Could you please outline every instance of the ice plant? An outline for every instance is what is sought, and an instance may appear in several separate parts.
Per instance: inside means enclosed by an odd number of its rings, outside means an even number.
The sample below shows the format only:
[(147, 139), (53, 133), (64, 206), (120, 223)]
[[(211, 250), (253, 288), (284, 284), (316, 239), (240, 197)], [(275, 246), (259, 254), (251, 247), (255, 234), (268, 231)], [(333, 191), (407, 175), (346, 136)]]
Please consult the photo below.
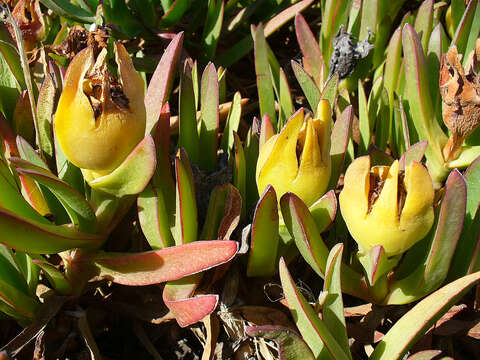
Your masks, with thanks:
[(107, 50), (103, 49), (96, 55), (94, 47), (89, 47), (80, 52), (72, 61), (66, 73), (64, 89), (61, 95), (55, 118), (55, 129), (60, 145), (66, 156), (73, 164), (83, 169), (91, 170), (93, 177), (109, 173), (120, 165), (127, 156), (144, 137), (146, 122), (146, 112), (144, 102), (144, 84), (139, 74), (135, 71), (132, 62), (123, 45), (115, 43), (115, 59), (118, 66), (118, 80), (109, 71), (107, 65)]
[(426, 236), (432, 226), (434, 219), (433, 203), (434, 195), (432, 180), (425, 167), (417, 162), (413, 162), (402, 171), (399, 167), (399, 162), (395, 161), (391, 166), (371, 166), (370, 156), (366, 156), (356, 159), (347, 169), (344, 180), (344, 187), (340, 195), (340, 206), (343, 217), (351, 234), (362, 249), (367, 251), (378, 245), (382, 245), (388, 257), (402, 253)]
[(279, 198), (287, 192), (292, 192), (298, 195), (308, 206), (312, 204), (323, 195), (329, 183), (331, 172), (330, 146), (331, 108), (327, 100), (322, 99), (319, 103), (313, 119), (305, 115), (302, 108), (293, 115), (279, 134), (273, 136), (261, 147), (257, 164), (256, 177), (259, 194), (263, 193), (264, 189), (269, 185), (273, 186)]

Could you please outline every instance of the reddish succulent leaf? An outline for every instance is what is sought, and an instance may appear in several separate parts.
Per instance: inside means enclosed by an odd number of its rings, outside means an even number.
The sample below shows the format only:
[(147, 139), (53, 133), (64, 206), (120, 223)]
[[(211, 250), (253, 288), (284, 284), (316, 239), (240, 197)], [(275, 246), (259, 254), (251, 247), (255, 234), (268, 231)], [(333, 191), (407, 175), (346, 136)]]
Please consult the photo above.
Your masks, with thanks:
[(172, 280), (177, 280), (183, 277), (201, 272), (229, 261), (234, 257), (238, 250), (238, 243), (234, 241), (224, 241), (215, 240), (211, 241), (197, 241), (187, 244), (138, 254), (124, 253), (106, 253), (95, 256), (91, 261), (98, 267), (98, 278), (106, 278), (116, 283), (133, 286), (150, 285)]
[(146, 134), (148, 134), (158, 120), (163, 106), (168, 99), (169, 93), (171, 89), (175, 75), (177, 64), (179, 60), (182, 48), (183, 40), (183, 32), (179, 32), (171, 41), (158, 64), (149, 84), (145, 97), (145, 102), (147, 113), (147, 119)]
[(244, 329), (249, 337), (262, 337), (270, 340), (274, 340), (278, 347), (279, 360), (294, 360), (298, 359), (307, 360), (314, 360), (315, 358), (311, 350), (301, 337), (294, 331), (288, 328), (280, 326), (265, 325), (263, 326), (248, 326)]
[(480, 156), (469, 167), (464, 174), (467, 185), (467, 195), (466, 212), (463, 232), (458, 244), (452, 263), (448, 280), (453, 280), (468, 273), (471, 273), (480, 270), (480, 238), (477, 230), (480, 224), (480, 212), (478, 211), (480, 200), (480, 188), (478, 179), (480, 174)]
[(240, 194), (239, 190), (230, 184), (227, 184), (228, 193), (227, 192), (224, 210), (224, 215), (220, 223), (218, 230), (218, 239), (223, 240), (229, 240), (231, 235), (236, 228), (239, 223), (242, 210), (242, 198)]
[(195, 274), (176, 281), (168, 282), (165, 286), (163, 293), (163, 299), (166, 305), (174, 316), (180, 326), (185, 327), (197, 322), (201, 320), (212, 312), (216, 308), (218, 301), (218, 295), (199, 295), (191, 297), (202, 280), (202, 274)]
[(264, 114), (261, 124), (259, 140), (259, 147), (261, 148), (271, 137), (275, 135), (275, 130), (273, 125), (268, 114)]
[(408, 357), (407, 360), (429, 360), (433, 359), (442, 353), (442, 351), (440, 350), (425, 350), (416, 353)]
[(304, 67), (310, 74), (318, 86), (322, 85), (321, 79), (323, 62), (323, 57), (319, 45), (308, 24), (301, 14), (297, 14), (295, 18), (295, 28), (297, 40), (303, 55), (303, 63)]

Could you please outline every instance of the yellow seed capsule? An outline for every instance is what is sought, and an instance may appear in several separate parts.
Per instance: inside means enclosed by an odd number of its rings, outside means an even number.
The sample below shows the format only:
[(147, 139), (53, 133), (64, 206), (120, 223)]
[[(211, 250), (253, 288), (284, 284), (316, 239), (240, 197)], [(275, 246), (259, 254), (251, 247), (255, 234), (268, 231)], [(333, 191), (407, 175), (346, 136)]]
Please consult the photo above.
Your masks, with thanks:
[(432, 226), (434, 219), (433, 203), (434, 195), (433, 183), (427, 170), (420, 163), (414, 162), (406, 167), (405, 171), (399, 171), (399, 164), (397, 160), (390, 166), (376, 166), (371, 168), (369, 155), (355, 159), (347, 170), (344, 179), (344, 187), (340, 195), (340, 207), (342, 215), (351, 234), (360, 247), (367, 251), (373, 246), (382, 245), (387, 255), (391, 256), (401, 254), (426, 236)]
[(292, 116), (279, 134), (273, 136), (262, 146), (257, 163), (256, 177), (259, 194), (263, 193), (264, 189), (270, 184), (275, 188), (278, 198), (287, 192), (293, 192), (298, 196), (309, 206), (322, 196), (326, 190), (330, 179), (331, 171), (330, 145), (331, 125), (331, 109), (328, 101), (322, 99), (319, 104), (314, 119), (304, 117), (303, 109), (299, 110)]
[(108, 71), (106, 58), (107, 52), (104, 48), (95, 59), (93, 47), (89, 47), (78, 53), (69, 66), (65, 78), (63, 91), (60, 97), (55, 119), (55, 132), (61, 147), (67, 158), (78, 167), (95, 171), (98, 174), (106, 174), (115, 169), (144, 137), (146, 122), (146, 112), (144, 102), (144, 81), (135, 70), (132, 62), (123, 45), (115, 43), (115, 58), (118, 68), (118, 81)]

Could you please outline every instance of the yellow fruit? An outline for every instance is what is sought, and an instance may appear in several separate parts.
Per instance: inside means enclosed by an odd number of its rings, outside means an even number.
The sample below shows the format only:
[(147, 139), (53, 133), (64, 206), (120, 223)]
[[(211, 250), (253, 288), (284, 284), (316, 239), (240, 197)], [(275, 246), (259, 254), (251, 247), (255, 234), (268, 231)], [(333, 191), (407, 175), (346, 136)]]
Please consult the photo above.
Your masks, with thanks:
[(146, 112), (144, 102), (144, 82), (134, 68), (131, 60), (122, 44), (115, 43), (115, 58), (118, 68), (118, 81), (109, 73), (106, 60), (106, 49), (102, 50), (95, 59), (93, 47), (89, 47), (78, 53), (69, 66), (65, 78), (63, 91), (60, 97), (54, 124), (56, 135), (62, 149), (66, 156), (72, 163), (81, 168), (92, 170), (99, 174), (106, 174), (115, 169), (144, 137), (146, 122)]

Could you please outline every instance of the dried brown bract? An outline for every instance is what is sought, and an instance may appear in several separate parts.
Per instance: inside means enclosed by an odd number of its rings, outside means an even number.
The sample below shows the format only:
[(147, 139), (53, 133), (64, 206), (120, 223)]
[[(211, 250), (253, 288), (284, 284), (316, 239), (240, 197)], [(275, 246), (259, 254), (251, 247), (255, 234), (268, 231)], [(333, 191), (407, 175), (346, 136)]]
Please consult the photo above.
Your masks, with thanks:
[(51, 46), (49, 50), (59, 55), (72, 59), (82, 50), (92, 45), (94, 57), (97, 57), (102, 49), (107, 47), (106, 43), (109, 36), (107, 30), (104, 28), (99, 28), (91, 32), (79, 25), (74, 25), (70, 30), (68, 35), (61, 45)]
[(475, 49), (470, 55), (464, 69), (461, 63), (461, 58), (455, 46), (451, 47), (446, 54), (442, 56), (441, 62), (439, 83), (441, 96), (443, 101), (442, 108), (444, 122), (451, 133), (450, 137), (443, 151), (445, 161), (450, 161), (456, 159), (460, 155), (462, 146), (464, 139), (476, 129), (480, 123), (480, 74), (477, 72), (480, 61), (480, 39), (477, 39)]
[[(40, 7), (39, 0), (19, 0), (12, 12), (12, 15), (19, 27), (22, 33), (25, 49), (26, 51), (30, 51), (34, 49), (37, 42), (43, 38), (45, 34), (45, 26), (42, 13)], [(14, 39), (15, 35), (10, 26), (8, 27)]]

